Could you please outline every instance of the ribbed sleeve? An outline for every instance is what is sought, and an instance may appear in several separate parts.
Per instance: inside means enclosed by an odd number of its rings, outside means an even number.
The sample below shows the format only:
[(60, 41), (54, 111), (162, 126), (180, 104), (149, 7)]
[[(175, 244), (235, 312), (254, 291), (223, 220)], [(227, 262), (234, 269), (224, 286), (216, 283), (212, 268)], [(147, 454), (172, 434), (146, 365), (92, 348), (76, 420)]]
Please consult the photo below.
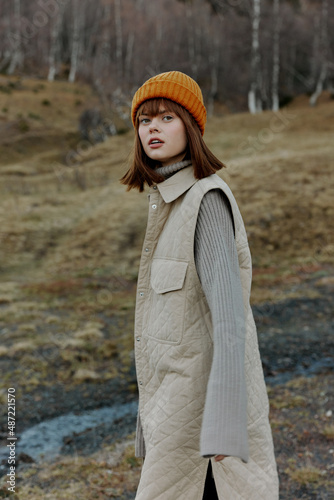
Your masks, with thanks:
[(140, 419), (139, 411), (138, 409), (137, 420), (136, 436), (135, 445), (135, 456), (144, 458), (146, 454), (145, 442), (144, 440), (141, 422)]
[(195, 259), (197, 271), (211, 312), (213, 327), (213, 341), (214, 345), (212, 365), (206, 393), (206, 398), (201, 431), (200, 450), (201, 456), (224, 455), (239, 457), (244, 461), (248, 461), (247, 410), (247, 396), (244, 369), (245, 323), (242, 291), (231, 210), (227, 197), (219, 190), (213, 190), (204, 195), (199, 211), (195, 235)]

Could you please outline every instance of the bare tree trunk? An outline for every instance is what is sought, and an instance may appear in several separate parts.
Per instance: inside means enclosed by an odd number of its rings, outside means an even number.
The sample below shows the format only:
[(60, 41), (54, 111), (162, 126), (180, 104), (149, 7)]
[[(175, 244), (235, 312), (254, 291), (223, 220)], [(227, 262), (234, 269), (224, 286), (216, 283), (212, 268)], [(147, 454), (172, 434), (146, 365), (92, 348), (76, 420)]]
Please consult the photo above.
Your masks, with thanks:
[(152, 73), (157, 74), (161, 72), (161, 45), (163, 38), (163, 22), (161, 18), (160, 13), (161, 6), (159, 2), (152, 2), (150, 6), (151, 15), (156, 19), (154, 27), (149, 38), (150, 42), (147, 50), (150, 55), (150, 69)]
[(131, 31), (128, 36), (127, 48), (126, 52), (125, 63), (125, 77), (126, 83), (130, 83), (131, 77), (131, 72), (133, 55), (133, 51), (135, 36), (133, 31)]
[(272, 111), (279, 111), (279, 85), (280, 63), (280, 27), (281, 23), (280, 14), (280, 0), (274, 0), (273, 8), (274, 24), (273, 51), (273, 65), (272, 88)]
[(110, 31), (111, 19), (111, 5), (110, 3), (106, 3), (103, 10), (103, 21), (105, 25), (104, 27), (102, 47), (103, 59), (109, 63), (110, 63), (111, 55)]
[(210, 57), (211, 79), (211, 86), (209, 94), (207, 110), (208, 110), (208, 116), (212, 116), (214, 111), (214, 104), (216, 97), (218, 89), (218, 80), (219, 58), (219, 41), (214, 37)]
[(194, 26), (193, 5), (189, 4), (186, 8), (187, 27), (188, 39), (188, 51), (192, 77), (196, 80), (198, 71), (197, 61), (196, 54), (196, 43), (194, 31)]
[(115, 16), (115, 20), (116, 42), (116, 57), (117, 85), (119, 89), (122, 85), (123, 67), (123, 52), (122, 33), (122, 29), (121, 6), (121, 0), (114, 0)]
[(261, 11), (261, 0), (253, 0), (252, 27), (252, 40), (251, 63), (251, 82), (250, 89), (248, 95), (248, 103), (249, 111), (254, 114), (258, 112), (262, 111), (262, 102), (260, 94), (261, 88), (260, 48), (259, 37), (259, 30)]
[(17, 67), (19, 67), (23, 62), (22, 44), (21, 31), (21, 7), (20, 0), (14, 0), (14, 34), (10, 37), (13, 47), (13, 52), (11, 58), (10, 64), (7, 73), (10, 75), (14, 73)]
[(9, 46), (4, 41), (10, 39), (10, 5), (1, 4), (0, 7), (1, 11), (0, 15), (2, 20), (0, 31), (3, 30), (2, 43), (1, 42), (2, 47), (0, 49), (0, 72), (4, 70), (10, 63), (12, 53)]
[(80, 10), (84, 12), (84, 7), (79, 5), (79, 0), (73, 0), (73, 33), (72, 40), (71, 59), (71, 63), (69, 77), (69, 82), (73, 83), (75, 80), (78, 66), (80, 47), (81, 26), (80, 19)]
[(287, 81), (287, 87), (290, 94), (293, 95), (294, 93), (294, 86), (295, 74), (294, 70), (296, 65), (296, 44), (294, 40), (293, 40), (289, 48), (288, 59), (289, 64), (288, 68)]
[[(106, 72), (110, 70), (111, 51), (110, 48), (110, 24), (111, 12), (108, 12), (107, 6), (103, 6), (99, 4), (94, 9), (94, 20), (90, 27), (89, 31), (86, 31), (87, 44), (85, 50), (86, 57), (88, 64), (91, 64), (88, 70), (92, 76), (93, 79), (98, 79), (102, 76), (102, 72)], [(102, 30), (101, 44), (96, 44), (96, 40), (99, 40), (99, 34)]]
[(50, 41), (49, 64), (48, 81), (54, 81), (57, 70), (57, 57), (59, 56), (60, 46), (59, 36), (64, 12), (64, 4), (60, 3), (51, 28)]
[(311, 106), (315, 106), (319, 97), (321, 94), (324, 88), (324, 84), (327, 76), (327, 64), (324, 62), (322, 65), (321, 70), (314, 93), (311, 95), (310, 100), (309, 102)]
[(314, 92), (311, 96), (309, 102), (311, 106), (315, 106), (319, 97), (323, 91), (325, 82), (327, 77), (328, 67), (328, 0), (322, 0), (321, 30), (320, 47), (321, 52), (320, 56), (321, 58), (321, 62), (320, 73), (317, 81), (316, 88)]
[(316, 86), (318, 75), (320, 44), (321, 20), (321, 14), (315, 16), (314, 23), (314, 31), (312, 53), (311, 63), (310, 76), (310, 82), (313, 88)]

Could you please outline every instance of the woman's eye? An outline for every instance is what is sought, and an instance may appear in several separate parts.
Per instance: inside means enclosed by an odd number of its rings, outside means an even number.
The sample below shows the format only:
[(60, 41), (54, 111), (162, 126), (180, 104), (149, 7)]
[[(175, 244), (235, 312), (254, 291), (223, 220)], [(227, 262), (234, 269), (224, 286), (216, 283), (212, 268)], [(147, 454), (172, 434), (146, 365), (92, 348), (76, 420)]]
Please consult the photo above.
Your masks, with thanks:
[(140, 123), (145, 124), (149, 123), (150, 120), (147, 118), (142, 118), (141, 120), (140, 118)]
[(173, 119), (173, 116), (169, 115), (165, 115), (163, 118), (164, 121), (169, 121)]

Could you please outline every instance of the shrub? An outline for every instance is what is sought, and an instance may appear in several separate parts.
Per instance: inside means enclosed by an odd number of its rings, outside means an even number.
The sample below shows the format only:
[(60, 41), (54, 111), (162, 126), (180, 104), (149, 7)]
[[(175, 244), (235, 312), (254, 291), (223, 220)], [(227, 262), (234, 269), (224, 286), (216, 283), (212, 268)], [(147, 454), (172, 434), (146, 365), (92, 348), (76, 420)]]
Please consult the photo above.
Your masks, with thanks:
[(36, 114), (32, 112), (29, 112), (28, 115), (29, 118), (37, 120), (41, 119), (40, 115)]
[(23, 118), (18, 121), (18, 127), (19, 131), (23, 133), (29, 131), (30, 127), (27, 121)]

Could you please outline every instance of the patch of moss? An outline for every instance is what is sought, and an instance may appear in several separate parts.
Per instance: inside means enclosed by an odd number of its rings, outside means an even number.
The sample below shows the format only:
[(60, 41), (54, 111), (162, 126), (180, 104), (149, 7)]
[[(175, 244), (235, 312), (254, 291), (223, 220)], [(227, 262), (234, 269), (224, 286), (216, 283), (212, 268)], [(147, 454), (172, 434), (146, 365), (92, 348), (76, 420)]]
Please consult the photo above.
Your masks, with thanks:
[(271, 399), (271, 406), (276, 409), (302, 407), (307, 405), (307, 398), (301, 395), (296, 395), (292, 394), (287, 391), (282, 395), (278, 396), (275, 398)]
[(323, 436), (327, 438), (326, 439), (330, 440), (334, 440), (334, 424), (327, 424), (329, 425), (325, 425), (325, 427), (320, 431)]
[(309, 466), (297, 468), (289, 468), (291, 467), (286, 468), (284, 472), (290, 476), (292, 480), (304, 486), (310, 483), (312, 484), (324, 482), (326, 479), (325, 477), (326, 471), (315, 467)]

